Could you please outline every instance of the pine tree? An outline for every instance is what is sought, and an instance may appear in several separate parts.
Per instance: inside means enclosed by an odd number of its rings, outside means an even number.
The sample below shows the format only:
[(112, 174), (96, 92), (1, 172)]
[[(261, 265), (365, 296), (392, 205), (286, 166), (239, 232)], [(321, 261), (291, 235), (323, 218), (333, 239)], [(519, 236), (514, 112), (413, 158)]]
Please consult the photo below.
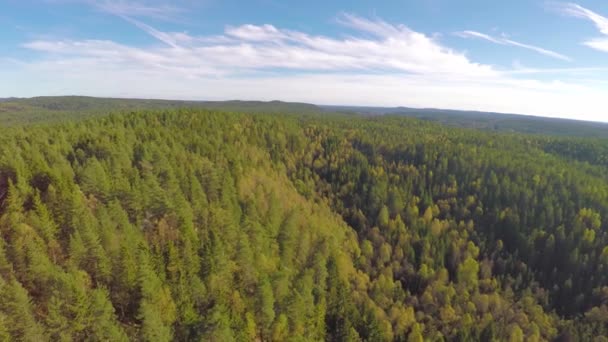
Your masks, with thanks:
[(140, 270), (138, 279), (141, 295), (141, 299), (138, 316), (142, 323), (142, 335), (145, 340), (150, 341), (169, 341), (173, 339), (172, 325), (176, 318), (176, 308), (169, 290), (161, 281), (154, 270), (147, 252), (142, 250), (139, 257), (140, 263)]
[(34, 308), (31, 299), (26, 291), (18, 281), (13, 279), (7, 282), (0, 280), (0, 306), (8, 319), (6, 323), (9, 332), (12, 338), (16, 340), (36, 342), (48, 340), (42, 326), (38, 322), (34, 314)]

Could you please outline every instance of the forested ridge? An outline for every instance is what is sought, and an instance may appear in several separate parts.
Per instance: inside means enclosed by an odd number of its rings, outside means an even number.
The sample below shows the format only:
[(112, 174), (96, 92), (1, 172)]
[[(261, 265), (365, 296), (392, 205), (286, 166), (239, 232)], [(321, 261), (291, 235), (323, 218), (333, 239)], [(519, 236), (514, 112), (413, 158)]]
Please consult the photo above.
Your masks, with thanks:
[(608, 188), (606, 140), (490, 133), (393, 116), (237, 114), (196, 109), (173, 109), (118, 114), (75, 122), (3, 128), (0, 143), (0, 340), (49, 341), (75, 340), (216, 341), (608, 341)]
[(265, 102), (261, 101), (242, 101), (238, 100), (222, 101), (192, 101), (145, 99), (111, 98), (103, 98), (83, 96), (40, 96), (42, 97), (0, 99), (0, 127), (5, 126), (36, 125), (62, 122), (67, 121), (77, 121), (95, 117), (101, 117), (114, 113), (138, 111), (190, 109), (203, 110), (274, 114), (304, 114), (321, 113), (322, 109), (312, 104), (276, 101)]
[(412, 117), (439, 123), (443, 125), (462, 128), (474, 128), (479, 130), (509, 133), (520, 133), (558, 137), (567, 137), (566, 141), (570, 142), (570, 137), (595, 138), (608, 139), (608, 123), (582, 121), (565, 119), (499, 113), (434, 109), (421, 109), (402, 107), (325, 106), (306, 103), (275, 101), (243, 101), (239, 100), (217, 101), (198, 101), (118, 98), (105, 98), (82, 96), (40, 96), (42, 97), (0, 99), (0, 126), (12, 126), (55, 123), (68, 120), (75, 121), (104, 116), (111, 112), (116, 113), (120, 112), (186, 109), (254, 113), (277, 114), (322, 114), (327, 115), (339, 113), (348, 115)]

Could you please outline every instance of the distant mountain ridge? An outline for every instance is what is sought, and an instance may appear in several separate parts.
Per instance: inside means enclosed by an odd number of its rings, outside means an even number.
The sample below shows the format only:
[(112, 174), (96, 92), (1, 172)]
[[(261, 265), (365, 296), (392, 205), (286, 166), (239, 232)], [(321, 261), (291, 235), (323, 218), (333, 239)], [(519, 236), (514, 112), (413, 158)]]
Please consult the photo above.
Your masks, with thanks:
[(107, 107), (114, 109), (144, 109), (167, 108), (183, 107), (228, 108), (246, 108), (250, 110), (261, 109), (272, 112), (276, 110), (320, 111), (320, 108), (312, 104), (275, 101), (266, 102), (262, 101), (245, 101), (241, 100), (219, 101), (191, 101), (181, 100), (147, 99), (111, 98), (102, 98), (82, 96), (40, 96), (42, 97), (22, 98), (17, 98), (5, 99), (8, 101), (56, 111), (87, 110), (96, 110)]
[(489, 112), (456, 110), (428, 108), (388, 107), (329, 106), (322, 106), (325, 110), (345, 112), (350, 112), (367, 115), (401, 115), (438, 122), (444, 125), (497, 131), (555, 135), (608, 138), (608, 123), (546, 117), (530, 115)]
[(320, 108), (312, 104), (298, 103), (290, 103), (278, 101), (265, 102), (259, 101), (190, 101), (146, 99), (101, 98), (81, 96), (46, 96), (44, 97), (22, 98), (10, 98), (0, 102), (0, 126), (6, 126), (55, 122), (70, 120), (76, 120), (105, 115), (116, 112), (151, 110), (168, 110), (182, 108), (210, 109), (230, 112), (303, 114), (323, 112)]
[(372, 116), (383, 115), (399, 115), (437, 122), (449, 126), (504, 132), (512, 132), (549, 135), (608, 138), (608, 123), (604, 123), (526, 115), (428, 108), (353, 106), (337, 106), (277, 101), (246, 101), (242, 100), (220, 101), (197, 101), (146, 99), (102, 98), (82, 96), (44, 96), (29, 98), (0, 98), (0, 125), (11, 125), (25, 123), (37, 123), (104, 115), (111, 112), (122, 111), (153, 110), (184, 108), (203, 108), (224, 111), (253, 113), (320, 114), (331, 112)]

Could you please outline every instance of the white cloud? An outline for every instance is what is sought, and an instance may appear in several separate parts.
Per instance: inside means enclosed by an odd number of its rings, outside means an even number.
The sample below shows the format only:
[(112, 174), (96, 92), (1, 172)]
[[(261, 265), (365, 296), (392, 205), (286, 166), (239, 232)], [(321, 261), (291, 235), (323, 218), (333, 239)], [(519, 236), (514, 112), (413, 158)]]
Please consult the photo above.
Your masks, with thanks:
[(608, 19), (592, 11), (577, 4), (573, 3), (568, 3), (564, 4), (556, 5), (563, 14), (585, 19), (587, 19), (593, 22), (602, 34), (608, 35)]
[(507, 45), (514, 46), (530, 50), (549, 57), (566, 61), (571, 61), (570, 58), (562, 54), (546, 49), (536, 46), (515, 41), (507, 38), (501, 37), (495, 37), (482, 33), (475, 31), (471, 31), (467, 30), (453, 33), (457, 36), (464, 38), (476, 38), (483, 39), (496, 44), (503, 45)]
[(606, 52), (608, 52), (608, 38), (594, 38), (596, 39), (591, 39), (584, 42), (585, 45), (594, 49)]
[[(563, 14), (588, 20), (594, 23), (601, 34), (608, 36), (608, 18), (574, 3), (558, 4), (557, 9)], [(591, 48), (608, 53), (608, 37), (601, 37), (585, 40), (583, 44)]]
[(262, 26), (250, 25), (244, 25), (236, 27), (228, 27), (226, 30), (226, 35), (237, 39), (241, 39), (245, 41), (250, 41), (269, 42), (274, 41), (276, 42), (285, 40), (288, 38), (286, 34), (280, 31), (272, 25), (267, 24)]
[(39, 40), (27, 42), (22, 46), (37, 53), (38, 58), (20, 65), (0, 66), (0, 95), (11, 96), (78, 94), (86, 95), (186, 99), (244, 99), (302, 101), (315, 103), (336, 104), (432, 107), (525, 113), (564, 117), (582, 115), (581, 119), (606, 121), (601, 110), (604, 99), (604, 89), (588, 87), (576, 82), (542, 81), (518, 77), (543, 72), (535, 69), (516, 75), (515, 70), (502, 70), (490, 65), (476, 63), (464, 54), (443, 45), (433, 38), (402, 25), (393, 25), (381, 20), (371, 20), (344, 13), (337, 21), (349, 30), (343, 38), (314, 35), (267, 25), (245, 25), (226, 28), (223, 35), (197, 36), (182, 32), (166, 32), (128, 17), (133, 24), (156, 39), (157, 44), (135, 47), (108, 40)]
[(382, 21), (373, 21), (351, 15), (340, 16), (341, 23), (352, 28), (360, 34), (373, 34), (375, 38), (354, 37), (339, 39), (322, 36), (312, 36), (302, 32), (278, 29), (271, 25), (247, 25), (227, 28), (224, 36), (208, 37), (194, 37), (184, 33), (163, 32), (132, 18), (124, 18), (167, 46), (160, 47), (134, 48), (111, 42), (94, 40), (80, 41), (36, 41), (25, 44), (26, 48), (61, 56), (71, 56), (75, 55), (113, 57), (118, 61), (128, 60), (159, 63), (197, 69), (201, 66), (226, 73), (245, 70), (276, 69), (290, 69), (298, 71), (347, 71), (392, 72), (457, 75), (461, 77), (491, 77), (499, 74), (493, 67), (472, 62), (464, 55), (445, 47), (423, 34), (415, 32), (404, 26), (394, 26)]

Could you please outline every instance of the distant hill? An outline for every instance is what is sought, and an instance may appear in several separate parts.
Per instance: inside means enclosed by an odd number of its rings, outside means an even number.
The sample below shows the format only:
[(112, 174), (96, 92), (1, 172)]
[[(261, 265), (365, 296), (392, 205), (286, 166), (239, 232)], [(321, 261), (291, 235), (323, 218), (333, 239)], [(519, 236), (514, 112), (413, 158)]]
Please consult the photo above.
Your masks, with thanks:
[(65, 120), (74, 120), (103, 115), (113, 112), (123, 112), (145, 110), (157, 110), (183, 108), (210, 109), (223, 111), (253, 113), (274, 113), (301, 114), (320, 113), (324, 111), (315, 105), (302, 103), (292, 103), (277, 101), (264, 102), (260, 101), (181, 101), (173, 100), (139, 99), (100, 98), (80, 96), (60, 96), (56, 97), (12, 98), (0, 102), (0, 125), (10, 126), (11, 125), (54, 122)]
[(251, 113), (318, 114), (333, 112), (362, 115), (392, 115), (405, 116), (437, 122), (449, 126), (504, 132), (511, 132), (546, 135), (608, 138), (608, 124), (602, 123), (522, 115), (485, 112), (436, 109), (419, 109), (404, 107), (321, 106), (312, 104), (275, 101), (266, 102), (260, 101), (183, 101), (173, 100), (104, 98), (78, 96), (60, 96), (58, 97), (9, 98), (0, 99), (0, 125), (8, 126), (22, 124), (54, 122), (65, 120), (74, 120), (103, 115), (113, 112), (185, 108), (208, 109), (223, 111)]
[(265, 102), (259, 101), (183, 101), (175, 100), (141, 99), (101, 98), (78, 96), (63, 96), (59, 97), (38, 97), (23, 99), (12, 99), (11, 102), (23, 103), (32, 106), (55, 111), (80, 111), (97, 110), (105, 108), (109, 109), (118, 110), (166, 108), (185, 107), (199, 107), (229, 109), (233, 108), (236, 110), (273, 112), (278, 111), (319, 111), (320, 109), (315, 105), (300, 103), (290, 103), (278, 101)]
[(456, 110), (433, 109), (429, 108), (421, 109), (402, 107), (368, 107), (346, 106), (322, 106), (324, 110), (333, 111), (348, 112), (367, 115), (400, 115), (438, 122), (445, 125), (467, 128), (471, 128), (504, 132), (513, 132), (535, 134), (567, 136), (594, 137), (608, 138), (608, 123), (604, 123), (526, 115), (497, 113), (493, 112), (464, 111)]

